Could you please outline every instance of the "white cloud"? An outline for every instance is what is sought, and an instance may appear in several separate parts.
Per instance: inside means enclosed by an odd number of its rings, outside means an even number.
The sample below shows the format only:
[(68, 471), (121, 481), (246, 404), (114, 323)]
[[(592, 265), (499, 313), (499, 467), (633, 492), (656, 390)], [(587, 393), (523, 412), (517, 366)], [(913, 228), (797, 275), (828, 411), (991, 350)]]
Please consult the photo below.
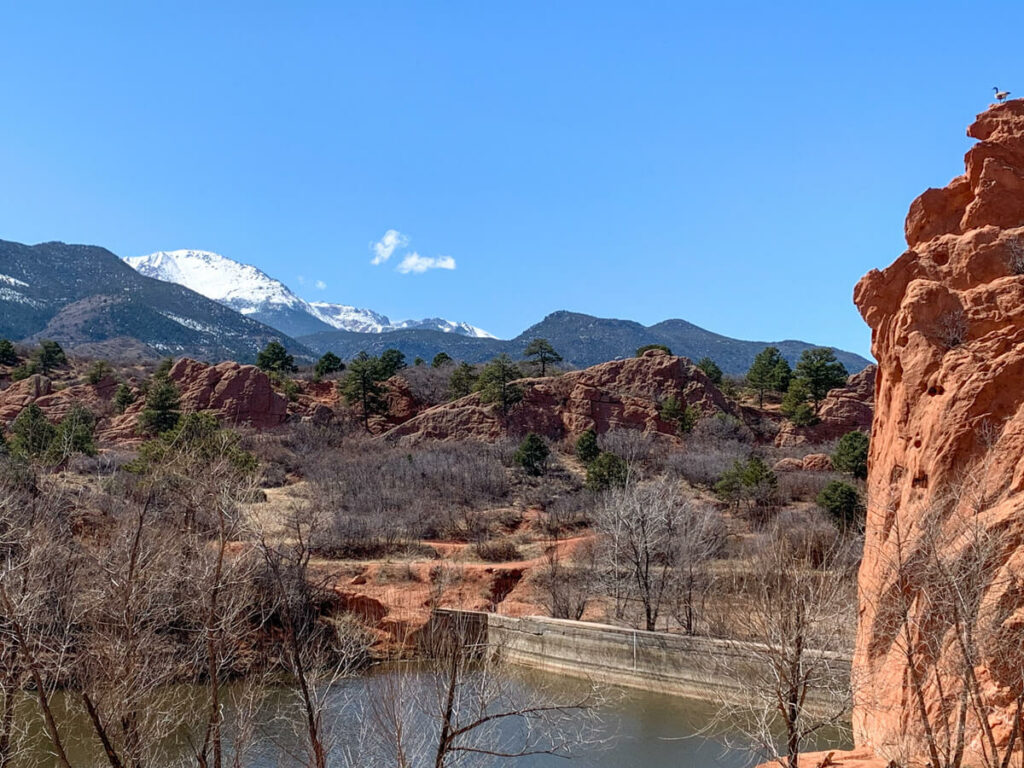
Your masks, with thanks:
[(316, 289), (321, 290), (325, 290), (327, 286), (327, 284), (322, 280), (316, 280), (315, 285)]
[(413, 252), (406, 255), (397, 267), (397, 271), (403, 274), (414, 273), (419, 274), (431, 269), (437, 269), (454, 270), (456, 267), (456, 263), (453, 257), (449, 256), (427, 257), (420, 256), (417, 252)]
[(409, 241), (408, 237), (394, 229), (389, 229), (380, 240), (370, 245), (375, 255), (370, 263), (374, 265), (378, 265), (388, 261), (396, 249), (405, 247)]

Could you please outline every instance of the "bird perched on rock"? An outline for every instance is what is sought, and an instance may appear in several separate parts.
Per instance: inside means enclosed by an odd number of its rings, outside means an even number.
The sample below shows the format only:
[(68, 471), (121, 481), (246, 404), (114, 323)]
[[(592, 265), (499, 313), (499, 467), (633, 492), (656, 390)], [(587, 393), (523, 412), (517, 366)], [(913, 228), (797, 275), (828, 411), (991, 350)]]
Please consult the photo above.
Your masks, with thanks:
[(1010, 91), (1000, 91), (997, 87), (993, 87), (993, 92), (994, 90), (996, 100), (1001, 103), (1005, 101), (1010, 94)]

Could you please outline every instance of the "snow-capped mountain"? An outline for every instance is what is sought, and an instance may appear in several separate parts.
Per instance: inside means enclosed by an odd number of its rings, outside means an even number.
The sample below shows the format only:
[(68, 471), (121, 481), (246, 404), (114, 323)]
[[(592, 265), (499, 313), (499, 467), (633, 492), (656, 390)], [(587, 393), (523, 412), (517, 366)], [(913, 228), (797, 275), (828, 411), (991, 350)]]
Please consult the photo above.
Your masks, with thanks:
[(324, 302), (308, 302), (298, 296), (280, 281), (271, 277), (257, 268), (211, 252), (193, 250), (160, 251), (144, 256), (125, 258), (126, 262), (141, 274), (168, 282), (177, 283), (291, 336), (304, 336), (334, 329), (367, 333), (380, 333), (405, 329), (430, 329), (477, 338), (496, 338), (487, 332), (468, 324), (436, 318), (392, 322), (388, 317), (368, 309)]

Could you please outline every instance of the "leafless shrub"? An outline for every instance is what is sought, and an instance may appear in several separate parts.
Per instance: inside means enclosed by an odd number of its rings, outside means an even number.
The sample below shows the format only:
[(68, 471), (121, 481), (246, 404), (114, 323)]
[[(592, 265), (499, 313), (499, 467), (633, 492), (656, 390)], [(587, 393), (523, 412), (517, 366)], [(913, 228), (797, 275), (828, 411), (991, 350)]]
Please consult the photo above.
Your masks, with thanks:
[(717, 441), (692, 440), (687, 442), (683, 450), (670, 454), (666, 463), (666, 469), (672, 475), (684, 478), (690, 485), (712, 487), (726, 471), (733, 467), (736, 461), (745, 460), (750, 452), (750, 447), (743, 443), (729, 440)]
[(820, 492), (832, 481), (842, 479), (840, 474), (832, 472), (817, 472), (798, 470), (800, 471), (782, 472), (777, 473), (779, 497), (783, 503), (794, 501), (814, 501)]
[(746, 746), (788, 768), (797, 768), (807, 739), (824, 727), (842, 727), (853, 703), (850, 682), (840, 651), (845, 647), (842, 629), (851, 619), (848, 612), (853, 575), (839, 568), (814, 568), (785, 543), (774, 539), (764, 548), (749, 570), (737, 575), (736, 593), (742, 601), (745, 626), (753, 643), (737, 643), (737, 653), (727, 661), (717, 660), (716, 673), (729, 675), (746, 694), (739, 698), (722, 693), (720, 716)]
[(429, 405), (435, 405), (449, 401), (449, 381), (451, 377), (452, 368), (448, 366), (437, 368), (427, 365), (407, 367), (398, 374), (407, 384), (410, 392), (417, 401)]
[(584, 542), (573, 551), (571, 562), (565, 562), (557, 538), (553, 545), (549, 546), (545, 554), (546, 566), (536, 575), (536, 580), (549, 596), (549, 609), (552, 617), (578, 620), (582, 618), (588, 604), (598, 590), (600, 581), (600, 568), (599, 561), (601, 549), (593, 539)]
[(966, 314), (961, 308), (956, 308), (941, 315), (938, 319), (936, 333), (938, 340), (948, 349), (953, 349), (966, 341), (968, 332), (968, 326)]
[(1007, 240), (1006, 244), (1008, 253), (1008, 261), (1011, 274), (1016, 275), (1024, 275), (1024, 243), (1019, 236)]
[(477, 557), (488, 562), (510, 562), (522, 559), (522, 554), (514, 542), (507, 538), (495, 540), (483, 541), (474, 545), (473, 550)]

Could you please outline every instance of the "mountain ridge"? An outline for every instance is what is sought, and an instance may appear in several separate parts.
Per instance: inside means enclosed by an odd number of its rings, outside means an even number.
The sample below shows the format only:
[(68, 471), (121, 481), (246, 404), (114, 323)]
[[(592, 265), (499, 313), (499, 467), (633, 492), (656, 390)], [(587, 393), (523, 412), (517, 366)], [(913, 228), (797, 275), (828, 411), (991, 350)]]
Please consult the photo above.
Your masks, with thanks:
[[(570, 366), (584, 368), (611, 360), (634, 356), (636, 348), (650, 344), (665, 344), (675, 354), (696, 361), (705, 356), (712, 358), (728, 375), (745, 373), (756, 354), (769, 345), (777, 346), (791, 364), (795, 364), (803, 350), (823, 346), (797, 340), (786, 340), (774, 342), (736, 339), (712, 332), (681, 319), (669, 319), (647, 327), (635, 321), (599, 317), (563, 310), (553, 312), (512, 339), (446, 338), (451, 335), (418, 330), (394, 331), (375, 339), (368, 334), (335, 331), (299, 337), (300, 341), (319, 354), (330, 351), (345, 358), (353, 356), (363, 350), (375, 355), (390, 347), (400, 349), (408, 358), (419, 357), (429, 359), (439, 352), (473, 363), (483, 362), (503, 353), (518, 359), (533, 338), (547, 338)], [(857, 372), (872, 362), (855, 353), (829, 346), (851, 374)]]

